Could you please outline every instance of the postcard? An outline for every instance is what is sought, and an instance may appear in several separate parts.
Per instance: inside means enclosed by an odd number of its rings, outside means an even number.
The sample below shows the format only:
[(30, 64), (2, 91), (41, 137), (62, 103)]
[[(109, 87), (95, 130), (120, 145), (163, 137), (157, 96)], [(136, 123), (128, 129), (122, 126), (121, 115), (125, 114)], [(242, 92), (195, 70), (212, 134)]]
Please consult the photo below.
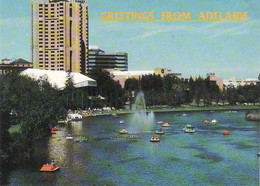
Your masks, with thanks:
[(219, 1), (201, 0), (130, 0), (11, 0), (0, 2), (0, 175), (1, 185), (259, 185), (259, 171), (260, 71), (259, 33), (260, 29), (260, 1), (254, 0)]

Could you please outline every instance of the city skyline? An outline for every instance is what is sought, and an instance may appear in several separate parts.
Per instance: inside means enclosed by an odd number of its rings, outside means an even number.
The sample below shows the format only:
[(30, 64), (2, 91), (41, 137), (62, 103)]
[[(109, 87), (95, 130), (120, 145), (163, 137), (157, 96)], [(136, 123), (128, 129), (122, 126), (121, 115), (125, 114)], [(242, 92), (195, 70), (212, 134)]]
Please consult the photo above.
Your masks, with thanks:
[[(186, 77), (190, 75), (195, 76), (200, 75), (205, 77), (207, 72), (215, 72), (218, 77), (222, 77), (226, 79), (231, 76), (235, 76), (239, 78), (257, 78), (259, 73), (258, 69), (260, 60), (259, 47), (259, 20), (260, 14), (257, 10), (260, 4), (258, 1), (246, 1), (240, 0), (232, 3), (223, 1), (213, 2), (209, 2), (200, 0), (195, 3), (191, 1), (182, 2), (158, 1), (133, 1), (129, 2), (114, 0), (108, 2), (103, 0), (89, 1), (89, 37), (90, 45), (98, 45), (107, 52), (119, 51), (128, 52), (129, 70), (149, 70), (159, 67), (168, 68), (181, 73)], [(9, 1), (1, 1), (1, 16), (0, 21), (1, 25), (0, 36), (1, 47), (0, 58), (22, 58), (31, 61), (30, 39), (31, 35), (30, 0), (24, 1), (13, 0)], [(247, 11), (249, 20), (245, 22), (144, 22), (106, 22), (100, 20), (100, 13), (104, 11), (153, 11), (157, 13), (164, 11), (178, 11), (190, 11), (192, 15), (202, 11)]]

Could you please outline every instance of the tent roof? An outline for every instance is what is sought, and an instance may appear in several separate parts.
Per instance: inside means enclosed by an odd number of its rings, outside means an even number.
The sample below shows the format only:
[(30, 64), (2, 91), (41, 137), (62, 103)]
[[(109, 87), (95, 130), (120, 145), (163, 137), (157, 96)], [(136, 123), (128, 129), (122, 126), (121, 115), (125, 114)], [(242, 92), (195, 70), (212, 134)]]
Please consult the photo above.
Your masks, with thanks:
[[(41, 79), (42, 78), (47, 78), (51, 85), (56, 87), (61, 90), (65, 88), (65, 84), (68, 78), (68, 72), (62, 71), (40, 70), (42, 69), (27, 69), (21, 72), (22, 75), (26, 75), (37, 80)], [(82, 74), (74, 72), (71, 72), (70, 75), (71, 76), (74, 83), (74, 86), (77, 87), (95, 86), (97, 85), (95, 80), (92, 79)]]

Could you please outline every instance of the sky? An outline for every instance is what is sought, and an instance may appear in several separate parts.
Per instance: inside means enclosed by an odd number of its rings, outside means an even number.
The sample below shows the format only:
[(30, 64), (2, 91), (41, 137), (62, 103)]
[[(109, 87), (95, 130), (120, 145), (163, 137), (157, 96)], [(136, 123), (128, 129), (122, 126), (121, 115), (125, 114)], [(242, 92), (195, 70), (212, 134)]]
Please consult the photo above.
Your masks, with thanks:
[[(214, 72), (217, 77), (221, 77), (227, 79), (232, 76), (239, 78), (257, 78), (260, 71), (260, 0), (233, 0), (231, 1), (221, 0), (133, 0), (129, 1), (123, 0), (89, 0), (89, 37), (90, 45), (98, 45), (103, 50), (107, 52), (119, 51), (128, 53), (128, 58), (129, 70), (152, 70), (158, 67), (170, 68), (173, 72), (182, 73), (183, 77), (196, 76), (200, 75), (205, 77), (208, 72)], [(30, 0), (0, 0), (0, 59), (7, 58), (22, 58), (31, 61), (30, 41), (31, 37), (31, 33)], [(123, 11), (148, 12), (153, 11), (157, 18), (162, 11), (179, 12), (191, 12), (191, 17), (197, 18), (198, 13), (207, 11), (216, 12), (231, 12), (235, 11), (244, 12), (248, 12), (248, 21), (244, 22), (138, 22), (115, 22), (101, 21), (100, 14), (104, 11)]]

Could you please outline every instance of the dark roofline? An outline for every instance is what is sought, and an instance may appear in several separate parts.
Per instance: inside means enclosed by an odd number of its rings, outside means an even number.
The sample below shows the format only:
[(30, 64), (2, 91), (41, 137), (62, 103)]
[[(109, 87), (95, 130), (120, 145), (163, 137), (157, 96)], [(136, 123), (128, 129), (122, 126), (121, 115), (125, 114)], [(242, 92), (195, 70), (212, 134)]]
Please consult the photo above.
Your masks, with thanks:
[(11, 62), (10, 64), (24, 63), (27, 64), (32, 64), (32, 63), (21, 58), (17, 59), (16, 60)]

